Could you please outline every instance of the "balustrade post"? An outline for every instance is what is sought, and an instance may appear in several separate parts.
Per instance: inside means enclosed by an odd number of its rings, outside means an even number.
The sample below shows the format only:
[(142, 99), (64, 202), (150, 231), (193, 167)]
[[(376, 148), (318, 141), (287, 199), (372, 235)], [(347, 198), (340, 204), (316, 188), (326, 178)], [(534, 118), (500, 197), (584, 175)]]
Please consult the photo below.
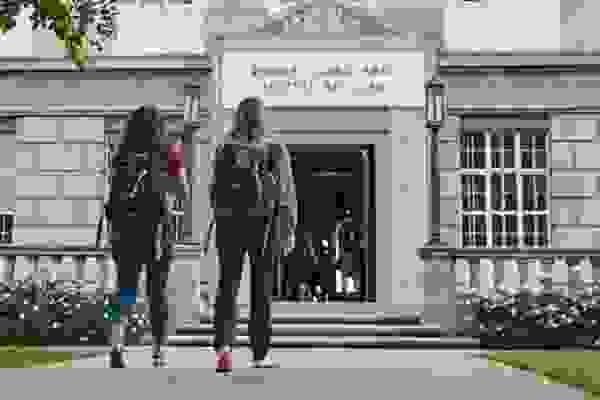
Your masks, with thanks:
[(101, 258), (100, 262), (101, 278), (101, 285), (100, 285), (105, 292), (114, 290), (116, 286), (116, 269), (114, 261), (110, 253)]
[(6, 258), (7, 260), (9, 269), (7, 271), (7, 279), (10, 283), (10, 281), (14, 281), (16, 278), (16, 267), (17, 263), (16, 260), (16, 256), (7, 256)]
[(590, 291), (593, 287), (594, 283), (593, 278), (593, 266), (590, 257), (586, 256), (580, 261), (579, 266), (579, 278), (582, 289), (586, 292)]
[(541, 260), (541, 276), (539, 280), (541, 284), (543, 291), (548, 292), (553, 290), (552, 271), (552, 267), (554, 264), (554, 259), (551, 257), (543, 257)]
[(519, 268), (519, 264), (517, 259), (504, 259), (500, 261), (500, 265), (502, 265), (502, 279), (499, 285), (505, 290), (509, 290), (513, 291), (519, 289), (521, 285), (521, 276)]
[(0, 256), (0, 263), (2, 271), (1, 270), (2, 278), (2, 282), (10, 282), (11, 278), (10, 276), (11, 270), (10, 262), (9, 257), (5, 256)]
[(526, 278), (525, 287), (530, 290), (536, 290), (540, 289), (540, 279), (542, 276), (541, 260), (537, 259), (532, 259), (526, 260)]
[(566, 257), (557, 257), (554, 262), (552, 266), (552, 283), (553, 289), (557, 290), (564, 295), (568, 295), (570, 291), (570, 268), (566, 261)]
[(58, 278), (58, 273), (57, 271), (62, 267), (63, 261), (63, 256), (61, 255), (54, 255), (50, 257), (52, 264), (49, 269), (48, 277), (49, 281), (56, 281)]
[(477, 267), (477, 286), (478, 294), (483, 297), (487, 298), (491, 298), (494, 294), (495, 286), (495, 263), (493, 259), (483, 258), (485, 259), (478, 259), (478, 262), (472, 265)]
[(463, 259), (457, 259), (455, 263), (456, 287), (458, 292), (461, 293), (467, 294), (470, 290), (472, 288), (471, 279), (472, 276), (470, 272), (469, 260)]
[(26, 257), (27, 261), (32, 265), (32, 272), (31, 276), (34, 281), (34, 282), (39, 283), (40, 273), (39, 258), (41, 258), (37, 255), (29, 255), (27, 256)]
[(567, 290), (569, 296), (576, 296), (581, 288), (580, 282), (579, 269), (580, 268), (578, 264), (574, 265), (567, 263), (568, 267), (568, 292)]
[(78, 280), (83, 280), (83, 279), (85, 275), (85, 267), (87, 256), (85, 255), (78, 255), (74, 257), (75, 267), (75, 274), (74, 279), (80, 281)]

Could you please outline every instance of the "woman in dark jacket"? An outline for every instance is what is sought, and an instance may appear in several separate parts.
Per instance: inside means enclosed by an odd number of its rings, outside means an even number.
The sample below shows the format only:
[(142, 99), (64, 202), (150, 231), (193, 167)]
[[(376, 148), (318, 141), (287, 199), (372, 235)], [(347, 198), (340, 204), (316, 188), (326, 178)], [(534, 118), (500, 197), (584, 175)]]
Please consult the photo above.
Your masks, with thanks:
[[(276, 142), (266, 134), (263, 122), (263, 104), (259, 98), (247, 98), (241, 102), (236, 112), (235, 128), (225, 139), (225, 144), (217, 150), (213, 163), (213, 180), (210, 184), (211, 204), (215, 220), (215, 238), (219, 262), (219, 280), (215, 308), (215, 334), (214, 347), (217, 354), (217, 372), (229, 373), (232, 368), (232, 346), (235, 340), (235, 328), (237, 320), (236, 300), (242, 275), (244, 256), (248, 254), (251, 266), (251, 311), (249, 327), (253, 357), (251, 367), (265, 368), (278, 366), (269, 357), (271, 334), (271, 291), (273, 279), (274, 253), (281, 251), (286, 254), (293, 246), (293, 234), (297, 219), (295, 189), (289, 155), (285, 144)], [(232, 188), (228, 181), (221, 181), (236, 163), (238, 168), (250, 168), (252, 158), (268, 155), (269, 172), (273, 173), (277, 187), (273, 196), (278, 198), (277, 214), (269, 207), (239, 208), (236, 212), (226, 205), (220, 205), (218, 192), (226, 196)], [(269, 242), (274, 245), (265, 250), (265, 239), (272, 232), (273, 236)], [(230, 145), (230, 156), (226, 158), (225, 145)], [(232, 148), (244, 149), (233, 157)], [(276, 214), (279, 218), (275, 223), (271, 224)]]
[[(185, 170), (183, 166), (183, 150), (180, 143), (170, 143), (165, 134), (164, 122), (157, 107), (150, 105), (145, 105), (132, 112), (125, 129), (123, 141), (113, 161), (113, 179), (107, 212), (107, 216), (111, 224), (111, 237), (112, 255), (116, 263), (118, 294), (114, 305), (121, 311), (114, 314), (112, 322), (110, 364), (111, 368), (122, 368), (126, 366), (123, 356), (125, 329), (127, 319), (137, 298), (137, 290), (142, 265), (146, 265), (152, 329), (154, 366), (165, 366), (164, 354), (161, 349), (166, 333), (167, 309), (166, 286), (172, 255), (169, 205), (175, 194), (184, 199), (187, 195), (187, 186)], [(139, 211), (134, 224), (123, 207), (123, 197), (130, 194), (114, 187), (117, 177), (122, 180), (140, 165), (136, 163), (143, 163), (152, 170), (151, 164), (160, 168), (160, 179), (151, 180), (152, 193), (163, 193), (159, 196), (144, 197), (145, 201), (153, 200), (151, 205)]]

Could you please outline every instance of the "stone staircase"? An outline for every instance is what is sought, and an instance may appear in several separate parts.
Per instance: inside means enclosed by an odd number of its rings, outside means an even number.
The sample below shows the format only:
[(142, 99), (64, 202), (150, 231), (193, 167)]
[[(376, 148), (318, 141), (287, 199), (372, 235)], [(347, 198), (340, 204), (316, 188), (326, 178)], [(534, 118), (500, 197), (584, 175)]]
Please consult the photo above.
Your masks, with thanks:
[[(470, 338), (451, 337), (443, 332), (438, 326), (423, 323), (417, 314), (377, 311), (376, 305), (349, 306), (345, 304), (302, 304), (288, 303), (287, 305), (273, 304), (273, 332), (272, 343), (273, 347), (295, 348), (400, 348), (423, 347), (442, 348), (463, 347), (477, 347), (478, 342)], [(210, 346), (213, 340), (212, 311), (184, 324), (177, 329), (175, 335), (169, 337), (168, 344), (178, 346)], [(241, 309), (238, 321), (237, 346), (249, 346), (248, 329), (248, 309)]]

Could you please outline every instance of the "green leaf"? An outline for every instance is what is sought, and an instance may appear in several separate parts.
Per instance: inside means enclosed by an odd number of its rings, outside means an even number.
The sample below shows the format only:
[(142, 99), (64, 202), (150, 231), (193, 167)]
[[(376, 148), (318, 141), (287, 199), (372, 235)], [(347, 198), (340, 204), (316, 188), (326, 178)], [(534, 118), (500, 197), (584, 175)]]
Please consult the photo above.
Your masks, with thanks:
[(55, 18), (59, 18), (64, 17), (71, 14), (73, 7), (72, 0), (39, 0), (40, 15)]
[(0, 31), (4, 34), (5, 34), (10, 30), (16, 26), (16, 22), (14, 18), (7, 15), (0, 15)]
[(69, 37), (68, 42), (68, 46), (72, 60), (80, 68), (87, 64), (88, 58), (89, 49), (87, 35), (79, 32), (75, 32)]

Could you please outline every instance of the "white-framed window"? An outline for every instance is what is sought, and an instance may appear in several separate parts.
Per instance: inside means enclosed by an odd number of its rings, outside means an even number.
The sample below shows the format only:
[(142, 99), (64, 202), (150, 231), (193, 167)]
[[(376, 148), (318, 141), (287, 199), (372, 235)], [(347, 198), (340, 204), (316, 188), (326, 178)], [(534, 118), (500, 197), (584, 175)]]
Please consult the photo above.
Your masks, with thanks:
[(548, 147), (549, 133), (547, 129), (533, 128), (526, 129), (502, 128), (483, 130), (462, 130), (460, 137), (459, 183), (460, 187), (459, 212), (459, 227), (461, 247), (548, 247), (550, 241), (549, 188)]

